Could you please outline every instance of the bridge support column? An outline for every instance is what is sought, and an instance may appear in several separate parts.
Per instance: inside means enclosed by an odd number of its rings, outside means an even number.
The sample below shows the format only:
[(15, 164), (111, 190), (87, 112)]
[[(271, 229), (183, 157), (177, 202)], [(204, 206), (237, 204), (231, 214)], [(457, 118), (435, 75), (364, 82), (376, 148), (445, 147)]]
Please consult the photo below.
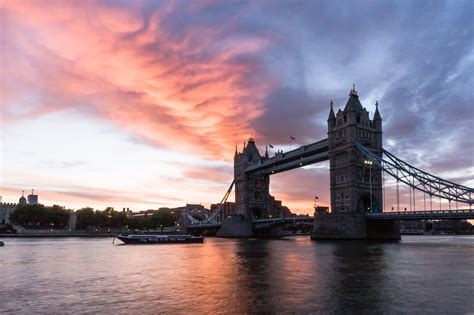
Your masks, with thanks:
[(186, 211), (182, 211), (180, 217), (181, 215), (181, 217), (177, 226), (176, 227), (176, 232), (179, 234), (188, 234), (188, 220)]
[(372, 240), (391, 241), (397, 241), (401, 239), (400, 230), (400, 225), (399, 221), (379, 220), (367, 220), (367, 238)]
[(313, 229), (311, 236), (311, 240), (327, 240), (350, 239), (366, 239), (367, 235), (366, 230), (366, 222), (364, 214), (353, 212), (355, 213), (315, 213)]
[(313, 229), (311, 236), (311, 240), (360, 240), (367, 239), (371, 240), (390, 241), (400, 240), (400, 227), (398, 221), (382, 220), (366, 220), (364, 213), (353, 213), (339, 213), (335, 214), (329, 213), (323, 213), (315, 214)]
[(230, 215), (222, 220), (222, 227), (218, 230), (217, 235), (219, 237), (240, 237), (238, 238), (247, 237), (253, 237), (253, 226), (251, 221), (246, 219), (241, 215)]

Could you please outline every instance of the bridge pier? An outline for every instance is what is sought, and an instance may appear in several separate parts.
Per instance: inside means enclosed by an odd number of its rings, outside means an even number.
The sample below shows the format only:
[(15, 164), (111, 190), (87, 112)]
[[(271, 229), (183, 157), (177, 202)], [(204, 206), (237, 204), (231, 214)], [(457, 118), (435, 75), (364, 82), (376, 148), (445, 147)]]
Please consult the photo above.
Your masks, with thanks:
[(313, 229), (311, 236), (311, 240), (364, 240), (362, 239), (394, 241), (400, 240), (399, 221), (379, 220), (366, 220), (365, 214), (353, 212), (354, 213), (316, 213), (314, 218)]
[(222, 220), (222, 227), (218, 230), (217, 235), (219, 237), (233, 237), (238, 238), (253, 237), (253, 225), (251, 221), (245, 218), (241, 215), (230, 215)]

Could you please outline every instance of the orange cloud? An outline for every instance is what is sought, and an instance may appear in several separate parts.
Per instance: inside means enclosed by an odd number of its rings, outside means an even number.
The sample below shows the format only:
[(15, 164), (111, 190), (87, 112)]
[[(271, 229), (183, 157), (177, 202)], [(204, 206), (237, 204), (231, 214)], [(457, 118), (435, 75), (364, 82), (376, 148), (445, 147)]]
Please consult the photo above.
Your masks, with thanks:
[(113, 122), (156, 146), (171, 148), (204, 156), (230, 160), (233, 146), (247, 137), (251, 129), (250, 122), (262, 113), (262, 99), (271, 84), (271, 80), (261, 80), (263, 75), (252, 60), (241, 56), (263, 50), (269, 44), (268, 40), (252, 36), (226, 39), (221, 29), (203, 24), (181, 31), (178, 36), (162, 22), (175, 8), (171, 5), (159, 7), (146, 17), (138, 10), (110, 5), (94, 5), (82, 2), (33, 2), (7, 1), (1, 12), (5, 22), (5, 55), (2, 59), (3, 76), (8, 77), (10, 82), (2, 87), (1, 98), (5, 108), (5, 121), (10, 122), (27, 117), (37, 117), (59, 110), (73, 108)]

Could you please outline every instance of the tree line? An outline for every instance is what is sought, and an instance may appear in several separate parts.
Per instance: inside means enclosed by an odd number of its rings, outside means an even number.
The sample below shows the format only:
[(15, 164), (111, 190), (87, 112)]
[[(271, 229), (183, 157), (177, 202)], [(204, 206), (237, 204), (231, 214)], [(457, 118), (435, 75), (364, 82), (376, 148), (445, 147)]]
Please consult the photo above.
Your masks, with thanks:
[(34, 205), (18, 205), (16, 209), (10, 214), (10, 220), (15, 224), (28, 228), (51, 228), (60, 229), (68, 227), (70, 214), (75, 213), (77, 218), (76, 223), (76, 229), (107, 228), (150, 229), (159, 229), (162, 227), (167, 227), (174, 226), (176, 221), (179, 220), (179, 214), (167, 209), (161, 209), (140, 218), (129, 216), (124, 212), (116, 211), (112, 207), (108, 207), (104, 210), (95, 210), (89, 207), (84, 208), (74, 211), (57, 205), (51, 206), (45, 206), (40, 204)]
[(10, 215), (10, 220), (15, 224), (30, 228), (65, 228), (69, 221), (69, 215), (72, 211), (58, 205), (46, 206), (40, 204), (32, 205), (24, 204), (22, 205), (18, 205), (14, 211)]

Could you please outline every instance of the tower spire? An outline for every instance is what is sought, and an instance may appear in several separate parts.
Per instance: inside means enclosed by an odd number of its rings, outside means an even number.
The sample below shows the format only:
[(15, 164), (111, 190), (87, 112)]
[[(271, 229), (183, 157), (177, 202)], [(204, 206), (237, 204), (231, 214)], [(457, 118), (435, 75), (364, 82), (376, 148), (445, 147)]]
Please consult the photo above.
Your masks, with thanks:
[(331, 99), (330, 104), (330, 110), (328, 118), (328, 121), (332, 121), (335, 120), (335, 116), (333, 108), (333, 102)]
[(374, 115), (374, 121), (382, 121), (382, 120), (378, 107), (379, 103), (378, 105), (378, 101), (376, 101), (375, 106), (376, 104), (376, 109)]
[(268, 150), (268, 146), (266, 146), (265, 154), (265, 158), (269, 158)]
[(353, 87), (350, 92), (349, 96), (354, 96), (358, 97), (357, 91), (355, 89), (355, 84), (353, 84)]

